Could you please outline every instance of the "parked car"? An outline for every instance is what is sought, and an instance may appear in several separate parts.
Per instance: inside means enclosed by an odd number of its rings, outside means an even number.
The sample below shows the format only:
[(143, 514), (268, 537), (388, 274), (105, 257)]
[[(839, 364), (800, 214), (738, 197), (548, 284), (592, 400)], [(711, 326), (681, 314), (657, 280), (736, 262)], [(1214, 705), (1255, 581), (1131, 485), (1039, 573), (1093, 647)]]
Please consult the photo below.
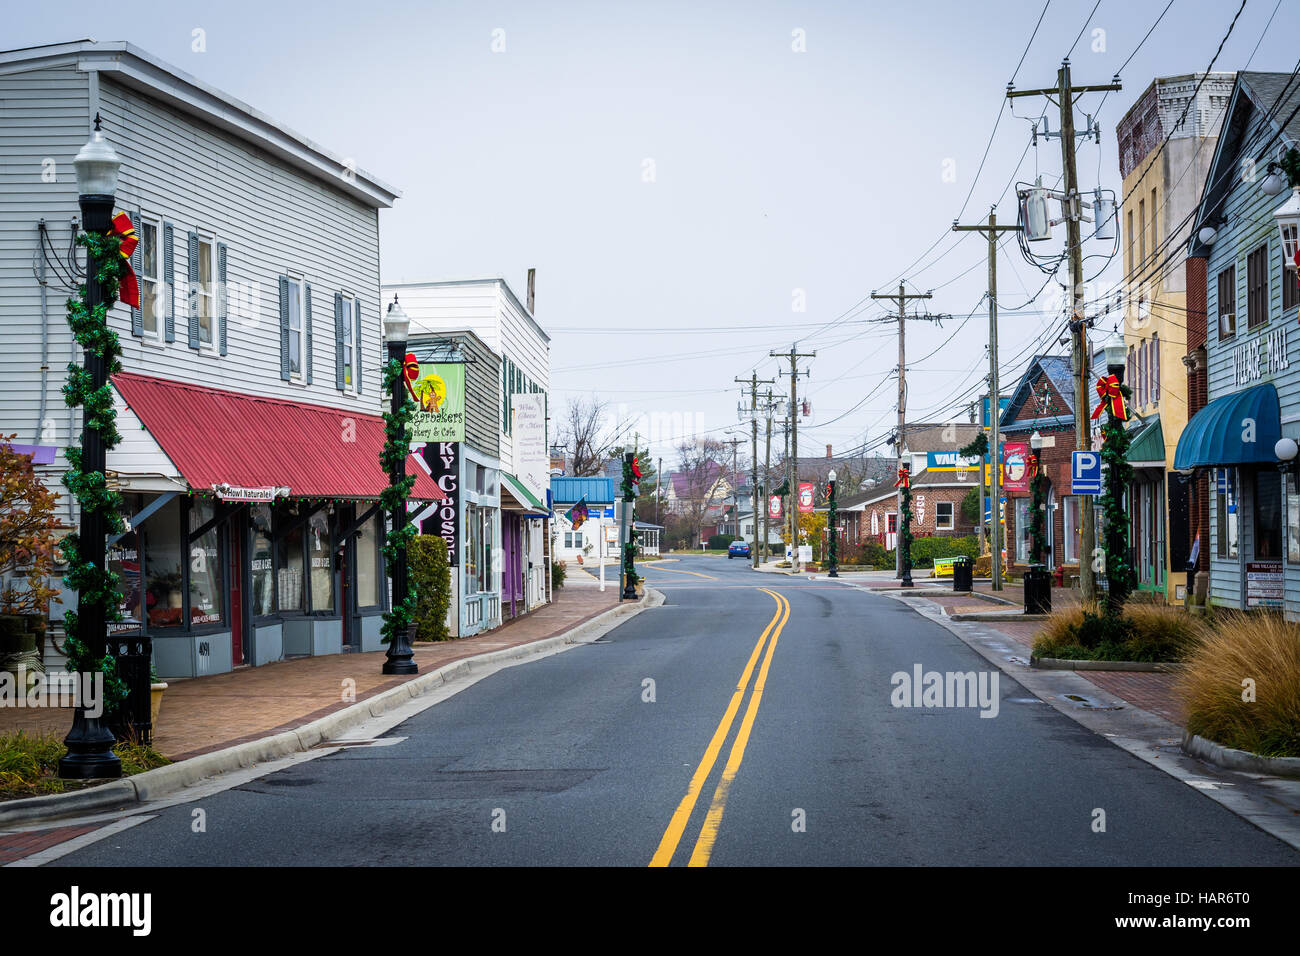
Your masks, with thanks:
[(751, 554), (749, 543), (741, 540), (731, 542), (728, 549), (728, 559), (738, 556), (749, 558)]

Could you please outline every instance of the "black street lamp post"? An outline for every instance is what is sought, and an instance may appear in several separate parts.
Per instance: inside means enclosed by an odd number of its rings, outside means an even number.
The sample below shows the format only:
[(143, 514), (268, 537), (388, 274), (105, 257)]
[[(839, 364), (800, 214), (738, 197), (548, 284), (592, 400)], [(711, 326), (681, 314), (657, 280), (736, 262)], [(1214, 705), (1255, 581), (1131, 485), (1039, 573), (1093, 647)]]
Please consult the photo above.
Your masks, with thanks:
[(828, 577), (838, 577), (838, 552), (837, 541), (838, 537), (836, 491), (837, 485), (837, 475), (833, 468), (829, 473), (828, 479), (829, 489), (828, 530), (830, 537), (828, 547)]
[(619, 600), (637, 600), (636, 584), (639, 579), (634, 567), (635, 543), (635, 490), (636, 486), (635, 467), (635, 455), (631, 452), (625, 452), (623, 458), (622, 507), (622, 523), (626, 531), (622, 538), (622, 575), (624, 586)]
[[(112, 228), (113, 208), (120, 159), (102, 134), (98, 114), (91, 139), (82, 147), (74, 161), (78, 185), (83, 230), (104, 237)], [(73, 726), (64, 742), (69, 752), (59, 760), (59, 777), (66, 779), (116, 778), (121, 776), (121, 761), (112, 750), (117, 740), (107, 725), (107, 714), (100, 707), (100, 716), (90, 716), (85, 700), (78, 699)], [(102, 600), (89, 595), (78, 601), (75, 636), (85, 647), (87, 660), (93, 668), (107, 655), (107, 608)], [(99, 509), (81, 506), (78, 537), (78, 559), (96, 569), (105, 568), (107, 525)], [(100, 433), (87, 415), (83, 415), (80, 472), (102, 484), (106, 465), (106, 446)], [(102, 265), (101, 258), (88, 252), (85, 287), (85, 307), (92, 316), (106, 298), (98, 275)], [(87, 347), (84, 352), (84, 367), (92, 393), (107, 386), (110, 358), (100, 350)]]
[(1129, 438), (1125, 428), (1127, 418), (1126, 391), (1123, 382), (1125, 369), (1126, 349), (1123, 337), (1116, 330), (1103, 346), (1108, 370), (1113, 383), (1105, 381), (1108, 391), (1100, 397), (1107, 410), (1107, 422), (1103, 430), (1102, 457), (1107, 469), (1106, 493), (1102, 501), (1105, 523), (1105, 571), (1107, 583), (1107, 612), (1118, 616), (1132, 588), (1132, 570), (1129, 554), (1128, 515), (1124, 508), (1124, 492), (1133, 472), (1127, 458)]
[(911, 527), (912, 509), (912, 495), (910, 487), (910, 453), (906, 448), (903, 452), (905, 463), (900, 470), (898, 482), (902, 488), (902, 500), (899, 527), (899, 540), (901, 571), (900, 588), (913, 588), (914, 584), (911, 574), (912, 566), (911, 546), (913, 538)]
[[(401, 453), (389, 455), (390, 519), (391, 533), (395, 546), (388, 562), (394, 611), (407, 600), (410, 593), (406, 543), (401, 533), (408, 521), (405, 492), (407, 444), (404, 436), (400, 441)], [(409, 332), (409, 320), (395, 297), (383, 319), (390, 371), (395, 363), (399, 374), (390, 378), (390, 421), (400, 419), (407, 397), (403, 389), (405, 351)], [(418, 673), (410, 641), (413, 624), (396, 628), (391, 634), (382, 673), (388, 675), (410, 675)]]

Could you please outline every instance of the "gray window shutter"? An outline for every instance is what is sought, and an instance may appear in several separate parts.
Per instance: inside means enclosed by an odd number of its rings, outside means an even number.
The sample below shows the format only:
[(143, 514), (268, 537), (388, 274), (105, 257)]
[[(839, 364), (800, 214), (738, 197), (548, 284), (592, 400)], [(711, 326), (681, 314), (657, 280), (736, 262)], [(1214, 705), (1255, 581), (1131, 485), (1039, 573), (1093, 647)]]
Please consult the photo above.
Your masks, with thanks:
[(280, 346), (280, 378), (288, 382), (291, 378), (290, 362), (289, 327), (289, 279), (284, 275), (278, 277), (279, 291)]
[(343, 298), (341, 293), (335, 292), (334, 297), (336, 387), (339, 391), (345, 388), (344, 367), (344, 341)]
[(164, 304), (165, 312), (165, 341), (169, 343), (174, 342), (176, 338), (175, 327), (175, 281), (174, 258), (174, 226), (170, 223), (165, 223), (163, 229), (163, 276), (166, 300)]
[(198, 350), (201, 346), (199, 335), (198, 297), (199, 277), (199, 241), (197, 232), (188, 232), (188, 307), (189, 324), (188, 335), (188, 344), (190, 348)]
[[(130, 311), (132, 336), (142, 337), (144, 332), (142, 308), (132, 307)], [(138, 285), (141, 270), (142, 254), (139, 242), (132, 253), (130, 259), (131, 268), (136, 273)], [(137, 236), (141, 236), (142, 228), (140, 209), (136, 209), (133, 216), (133, 223), (137, 231)]]
[(217, 273), (216, 277), (217, 285), (214, 296), (218, 327), (219, 349), (219, 354), (223, 356), (227, 355), (227, 245), (220, 242), (217, 246)]
[(303, 325), (305, 331), (304, 335), (305, 341), (303, 362), (305, 370), (305, 382), (311, 384), (313, 380), (313, 318), (311, 288), (310, 284), (304, 284), (304, 291)]
[(356, 392), (359, 396), (362, 392), (362, 370), (365, 364), (362, 358), (363, 353), (362, 342), (362, 326), (360, 314), (360, 299), (355, 299), (353, 303), (355, 333), (354, 331), (353, 374)]

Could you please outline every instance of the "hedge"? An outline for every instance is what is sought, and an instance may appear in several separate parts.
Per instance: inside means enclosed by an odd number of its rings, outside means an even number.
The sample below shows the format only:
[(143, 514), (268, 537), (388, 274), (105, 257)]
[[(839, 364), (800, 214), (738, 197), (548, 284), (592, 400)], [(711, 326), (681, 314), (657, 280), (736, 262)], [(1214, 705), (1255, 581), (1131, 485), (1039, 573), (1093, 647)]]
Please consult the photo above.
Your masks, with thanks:
[(937, 536), (917, 537), (913, 542), (911, 550), (913, 568), (932, 568), (936, 558), (945, 558), (965, 555), (974, 560), (979, 556), (978, 540), (975, 536), (949, 537)]
[(436, 535), (419, 535), (412, 539), (408, 552), (409, 573), (417, 595), (415, 621), (417, 625), (417, 641), (440, 641), (449, 639), (447, 620), (451, 596), (451, 581), (446, 540)]

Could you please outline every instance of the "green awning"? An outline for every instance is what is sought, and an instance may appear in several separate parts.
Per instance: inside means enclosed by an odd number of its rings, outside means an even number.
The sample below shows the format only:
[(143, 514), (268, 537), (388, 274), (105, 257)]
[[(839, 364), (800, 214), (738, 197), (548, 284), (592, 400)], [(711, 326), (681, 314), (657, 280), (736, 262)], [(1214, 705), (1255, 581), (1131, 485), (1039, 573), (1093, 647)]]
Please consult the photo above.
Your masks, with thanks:
[(500, 474), (503, 492), (514, 498), (525, 510), (543, 517), (550, 517), (550, 512), (546, 505), (535, 497), (530, 492), (518, 478), (509, 473), (502, 471)]
[(1160, 419), (1158, 414), (1140, 426), (1132, 437), (1127, 457), (1128, 461), (1133, 464), (1145, 463), (1153, 466), (1157, 463), (1163, 467), (1166, 461), (1166, 449)]

